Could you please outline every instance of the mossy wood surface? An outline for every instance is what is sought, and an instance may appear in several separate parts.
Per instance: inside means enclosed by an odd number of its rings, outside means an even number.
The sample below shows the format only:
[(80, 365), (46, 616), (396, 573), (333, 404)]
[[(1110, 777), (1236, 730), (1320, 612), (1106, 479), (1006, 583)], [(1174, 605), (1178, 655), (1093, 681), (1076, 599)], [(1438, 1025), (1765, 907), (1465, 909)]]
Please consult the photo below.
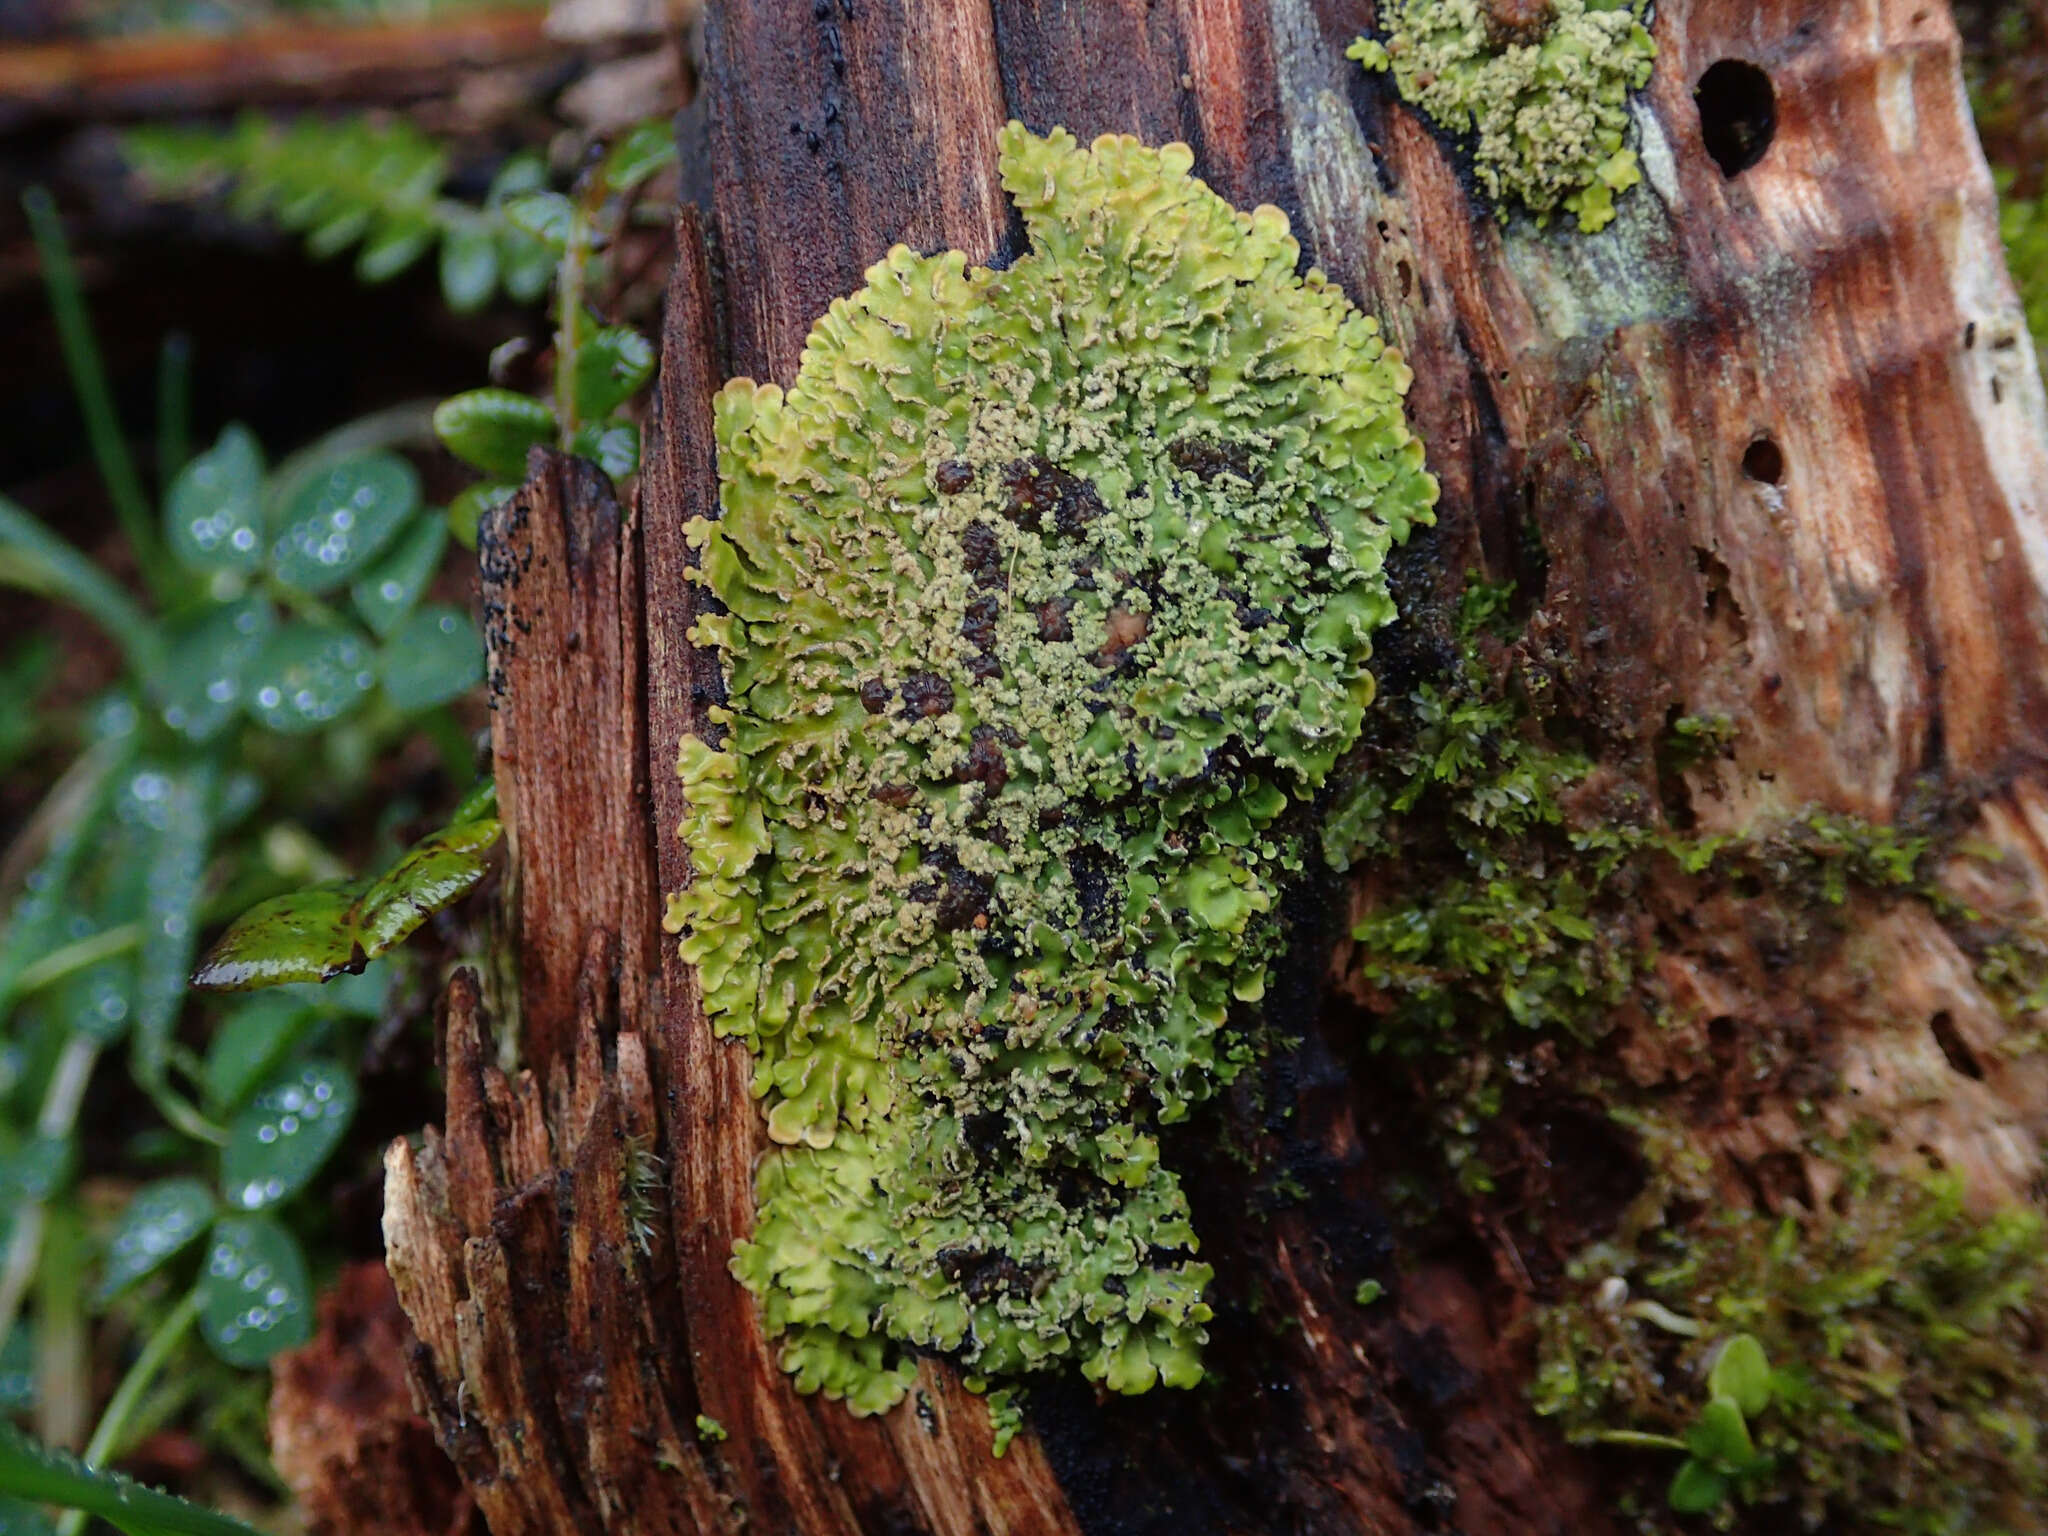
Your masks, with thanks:
[[(520, 853), (527, 1076), (500, 1072), (466, 980), (448, 998), (449, 1125), (389, 1162), (391, 1269), (421, 1339), (414, 1385), (496, 1532), (1618, 1531), (1610, 1498), (1628, 1460), (1573, 1449), (1529, 1405), (1538, 1309), (1566, 1298), (1565, 1258), (1616, 1231), (1647, 1183), (1637, 1140), (1612, 1124), (1562, 1038), (1520, 1052), (1484, 1142), (1491, 1181), (1433, 1180), (1428, 1074), (1360, 1044), (1388, 1009), (1343, 929), (1402, 895), (1384, 866), (1296, 890), (1264, 1009), (1299, 1044), (1164, 1142), (1216, 1278), (1203, 1385), (1105, 1402), (1073, 1375), (1033, 1389), (1025, 1432), (995, 1461), (987, 1409), (942, 1361), (923, 1360), (902, 1406), (869, 1419), (796, 1391), (728, 1259), (752, 1228), (756, 1161), (769, 1146), (744, 1048), (714, 1038), (693, 977), (657, 935), (654, 892), (686, 884), (674, 743), (707, 727), (722, 675), (684, 636), (699, 607), (683, 525), (718, 505), (711, 397), (729, 376), (792, 382), (811, 324), (893, 245), (1010, 260), (1023, 233), (996, 177), (1002, 124), (1188, 143), (1197, 174), (1234, 206), (1283, 208), (1310, 259), (1383, 324), (1415, 373), (1407, 411), (1442, 488), (1436, 533), (1404, 554), (1394, 587), (1426, 639), (1469, 569), (1515, 585), (1522, 641), (1493, 659), (1543, 681), (1547, 730), (1589, 761), (1572, 813), (1650, 819), (1689, 838), (1746, 834), (1816, 810), (1943, 835), (1950, 884), (1982, 908), (2038, 918), (2048, 881), (2048, 536), (2042, 391), (2001, 258), (1945, 5), (1663, 0), (1651, 21), (1658, 54), (1632, 130), (1644, 176), (1599, 235), (1494, 216), (1455, 148), (1346, 55), (1371, 7), (1306, 0), (883, 5), (731, 0), (705, 18), (702, 114), (684, 137), (700, 204), (685, 212), (643, 505), (618, 523), (591, 489), (545, 475), (490, 541), (486, 601), (503, 604), (500, 782)], [(1930, 902), (1753, 878), (1701, 883), (1663, 873), (1629, 890), (1653, 958), (1604, 1021), (1600, 1054), (1617, 1092), (1654, 1096), (1705, 1160), (1687, 1176), (1721, 1205), (1779, 1215), (1829, 1203), (1813, 1136), (1878, 1121), (1899, 1150), (1937, 1155), (1980, 1209), (2029, 1194), (2048, 1117), (2048, 1056), (2011, 1047), (2040, 1021), (2001, 1001)], [(1759, 162), (1729, 178), (1706, 151), (1692, 85), (1726, 57), (1759, 65), (1776, 88), (1776, 130)], [(1443, 670), (1424, 643), (1376, 657), (1382, 702)], [(1433, 1207), (1421, 1221), (1389, 1208), (1390, 1170), (1411, 1171)], [(1678, 755), (1674, 720), (1732, 720)], [(1756, 844), (1755, 868), (1809, 868), (1780, 845)]]

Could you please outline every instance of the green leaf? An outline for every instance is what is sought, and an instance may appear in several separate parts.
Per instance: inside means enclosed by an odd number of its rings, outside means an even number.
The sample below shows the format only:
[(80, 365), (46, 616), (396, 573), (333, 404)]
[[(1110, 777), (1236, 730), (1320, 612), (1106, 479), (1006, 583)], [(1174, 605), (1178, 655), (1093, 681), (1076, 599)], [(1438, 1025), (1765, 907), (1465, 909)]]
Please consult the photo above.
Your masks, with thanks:
[(13, 502), (0, 495), (0, 583), (19, 586), (73, 605), (92, 619), (121, 645), (133, 673), (146, 680), (154, 675), (162, 649), (160, 633), (131, 596), (83, 554)]
[(206, 954), (191, 981), (197, 989), (238, 990), (291, 983), (319, 983), (349, 971), (365, 958), (356, 947), (355, 905), (364, 882), (352, 882), (304, 889), (257, 904), (234, 921)]
[(413, 214), (387, 220), (364, 245), (357, 257), (356, 274), (359, 280), (371, 284), (387, 281), (401, 273), (432, 248), (440, 233), (439, 223), (430, 214)]
[(611, 415), (649, 381), (655, 368), (655, 353), (649, 341), (631, 326), (615, 325), (600, 327), (586, 337), (576, 352), (574, 381), (577, 420), (595, 421)]
[(1718, 1468), (1738, 1470), (1754, 1461), (1756, 1455), (1742, 1411), (1732, 1397), (1716, 1396), (1709, 1400), (1684, 1436), (1687, 1446), (1698, 1459)]
[(466, 614), (446, 604), (427, 604), (414, 611), (385, 645), (382, 661), (384, 692), (401, 711), (413, 712), (452, 700), (476, 685), (484, 674), (483, 641)]
[(483, 817), (447, 827), (419, 841), (377, 879), (364, 894), (357, 917), (365, 951), (375, 957), (414, 932), (430, 916), (454, 904), (480, 881), (487, 867), (488, 855), (501, 835), (501, 823), (494, 817)]
[(377, 960), (356, 971), (347, 971), (326, 981), (291, 985), (281, 989), (280, 995), (294, 997), (324, 1013), (375, 1020), (384, 1015), (394, 981), (394, 970), (390, 960)]
[(439, 273), (444, 301), (457, 314), (476, 312), (489, 302), (498, 284), (498, 251), (491, 227), (481, 220), (465, 220), (450, 225), (443, 236), (439, 259)]
[(317, 1008), (305, 998), (280, 992), (251, 998), (226, 1014), (216, 1030), (205, 1055), (201, 1079), (207, 1104), (219, 1114), (239, 1107), (260, 1082), (274, 1075), (317, 1014)]
[(568, 197), (552, 191), (537, 191), (511, 197), (503, 203), (504, 215), (513, 228), (541, 244), (557, 255), (567, 250), (577, 223), (574, 205)]
[(469, 464), (499, 478), (523, 481), (526, 475), (526, 456), (532, 446), (553, 442), (557, 427), (554, 411), (543, 402), (511, 390), (492, 387), (465, 392), (442, 402), (434, 412), (434, 430), (448, 449)]
[(639, 466), (640, 446), (638, 429), (630, 423), (615, 421), (591, 422), (579, 427), (572, 437), (571, 451), (595, 462), (616, 483), (636, 472)]
[(0, 1208), (10, 1212), (21, 1205), (46, 1203), (68, 1185), (76, 1169), (78, 1150), (75, 1137), (37, 1134), (23, 1139), (10, 1154), (0, 1158)]
[(211, 819), (215, 773), (210, 763), (189, 765), (165, 774), (160, 819), (148, 858), (140, 945), (136, 961), (134, 1053), (137, 1074), (147, 1088), (162, 1085), (171, 1039), (183, 1006), (199, 922), (199, 909), (213, 834)]
[(0, 1494), (37, 1503), (79, 1509), (104, 1520), (128, 1536), (257, 1536), (250, 1526), (141, 1485), (119, 1473), (89, 1467), (68, 1454), (36, 1444), (10, 1426), (0, 1425)]
[(448, 521), (443, 517), (428, 517), (419, 519), (350, 589), (355, 607), (373, 633), (384, 638), (406, 617), (438, 570), (448, 539)]
[(454, 904), (484, 877), (490, 851), (502, 832), (498, 819), (487, 816), (449, 826), (419, 841), (376, 880), (304, 890), (259, 904), (234, 921), (205, 957), (192, 984), (214, 990), (239, 990), (290, 983), (320, 982), (360, 968), (413, 932), (427, 917)]
[(52, 635), (34, 632), (11, 643), (0, 661), (0, 774), (6, 773), (51, 733), (52, 723), (36, 705), (54, 670), (59, 649)]
[(1723, 1344), (1709, 1376), (1709, 1391), (1714, 1397), (1731, 1399), (1745, 1418), (1756, 1417), (1768, 1407), (1772, 1393), (1771, 1370), (1763, 1345), (1752, 1335), (1743, 1332), (1732, 1337)]
[(344, 460), (313, 477), (300, 487), (286, 510), (283, 530), (270, 551), (271, 569), (280, 582), (308, 593), (323, 594), (349, 581), (373, 560), (421, 505), (418, 475), (407, 461), (390, 453), (375, 453)]
[(457, 494), (450, 503), (447, 516), (451, 533), (458, 543), (472, 551), (477, 547), (478, 529), (483, 512), (511, 498), (521, 488), (519, 484), (495, 481), (484, 481), (473, 484)]
[(272, 1218), (261, 1215), (223, 1218), (214, 1227), (200, 1284), (201, 1303), (200, 1330), (213, 1352), (230, 1365), (254, 1368), (280, 1352), (301, 1346), (311, 1335), (313, 1320), (312, 1298), (304, 1256), (294, 1235)]
[(215, 1200), (204, 1184), (195, 1178), (179, 1177), (158, 1181), (139, 1190), (123, 1212), (109, 1240), (107, 1259), (97, 1298), (101, 1306), (187, 1249), (205, 1233), (215, 1214)]
[(55, 1527), (41, 1509), (34, 1505), (9, 1497), (0, 1497), (0, 1536), (55, 1536)]
[(47, 1005), (51, 1017), (68, 1030), (81, 1034), (105, 1048), (120, 1042), (133, 1022), (136, 969), (132, 954), (116, 955), (75, 973), (52, 988)]
[(356, 1084), (339, 1065), (321, 1059), (298, 1064), (269, 1083), (234, 1120), (222, 1156), (221, 1177), (224, 1196), (229, 1205), (247, 1211), (263, 1210), (289, 1198), (307, 1185), (337, 1149), (357, 1108)]
[(10, 1013), (23, 969), (61, 943), (64, 921), (75, 908), (73, 889), (81, 864), (108, 811), (113, 791), (133, 745), (125, 736), (112, 736), (90, 750), (60, 781), (45, 807), (53, 822), (48, 847), (23, 882), (23, 889), (0, 931), (0, 1018)]
[(260, 444), (245, 426), (229, 424), (211, 449), (186, 464), (173, 481), (165, 505), (166, 534), (172, 553), (189, 569), (206, 575), (216, 571), (253, 572), (262, 564), (264, 553), (262, 498), (264, 462)]
[(545, 244), (507, 225), (501, 232), (498, 246), (501, 280), (507, 295), (518, 303), (531, 304), (546, 293), (556, 274), (557, 254)]
[(1718, 1508), (1728, 1496), (1730, 1489), (1727, 1478), (1699, 1461), (1688, 1458), (1679, 1468), (1668, 1490), (1667, 1503), (1674, 1512), (1685, 1514), (1708, 1513)]
[(523, 152), (508, 157), (495, 174), (486, 194), (486, 207), (499, 208), (511, 198), (522, 194), (545, 189), (549, 181), (545, 161), (537, 153)]
[(542, 241), (520, 230), (506, 215), (507, 203), (526, 194), (544, 191), (548, 181), (546, 166), (538, 156), (523, 155), (510, 158), (496, 175), (485, 199), (486, 210), (498, 216), (498, 256), (501, 281), (508, 295), (519, 303), (531, 303), (545, 293), (554, 276), (557, 253)]
[(672, 123), (661, 119), (651, 119), (637, 124), (613, 145), (605, 159), (603, 173), (606, 185), (614, 192), (628, 191), (677, 160), (677, 151)]
[(277, 626), (276, 613), (267, 599), (252, 595), (235, 602), (207, 608), (172, 635), (167, 659), (158, 687), (163, 722), (192, 742), (204, 743), (218, 736), (240, 713), (246, 676), (273, 636)]
[(499, 801), (494, 777), (485, 777), (464, 796), (450, 816), (448, 825), (454, 827), (497, 817)]
[(18, 1327), (10, 1330), (4, 1343), (0, 1348), (0, 1412), (12, 1413), (32, 1408), (36, 1398), (35, 1376), (36, 1356), (33, 1330)]
[(245, 680), (244, 707), (261, 724), (284, 735), (316, 731), (357, 708), (377, 684), (376, 659), (367, 639), (350, 626), (296, 620), (274, 633)]
[(375, 211), (371, 204), (352, 202), (340, 207), (308, 232), (306, 243), (307, 250), (316, 260), (324, 260), (335, 256), (363, 237), (369, 228)]

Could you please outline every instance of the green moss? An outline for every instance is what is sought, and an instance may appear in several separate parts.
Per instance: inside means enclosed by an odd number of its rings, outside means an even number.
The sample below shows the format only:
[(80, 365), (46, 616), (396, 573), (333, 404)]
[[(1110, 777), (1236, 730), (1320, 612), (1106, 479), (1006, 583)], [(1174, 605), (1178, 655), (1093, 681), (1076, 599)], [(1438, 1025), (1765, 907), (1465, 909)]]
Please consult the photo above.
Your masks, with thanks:
[(1566, 802), (1593, 770), (1588, 759), (1545, 746), (1528, 733), (1527, 708), (1486, 662), (1505, 608), (1505, 589), (1468, 584), (1447, 640), (1448, 666), (1375, 712), (1323, 827), (1323, 853), (1333, 868), (1384, 870), (1389, 894), (1356, 927), (1358, 974), (1379, 997), (1372, 1046), (1402, 1053), (1465, 1050), (1509, 1026), (1591, 1037), (1648, 957), (1619, 900), (1641, 857), (1693, 849), (1659, 830), (1642, 798), (1625, 794), (1601, 803), (1597, 820), (1567, 816)]
[(708, 1415), (700, 1413), (695, 1417), (695, 1427), (699, 1440), (706, 1443), (724, 1442), (728, 1437), (729, 1433), (719, 1421)]
[[(1360, 38), (1347, 53), (1370, 70), (1392, 72), (1401, 95), (1446, 131), (1473, 139), (1474, 170), (1481, 186), (1505, 218), (1510, 201), (1526, 206), (1541, 226), (1560, 210), (1576, 216), (1582, 232), (1597, 232), (1615, 216), (1614, 198), (1642, 179), (1634, 151), (1626, 147), (1629, 93), (1648, 84), (1656, 47), (1643, 23), (1649, 0), (1383, 0), (1378, 12), (1384, 40)], [(1528, 18), (1518, 24), (1501, 19), (1519, 10)]]
[[(1839, 929), (1851, 892), (1924, 903), (1979, 960), (1979, 978), (2018, 1008), (2045, 989), (2044, 947), (2033, 929), (1992, 929), (1939, 885), (1935, 836), (1812, 808), (1737, 836), (1675, 831), (1646, 790), (1542, 740), (1536, 707), (1548, 679), (1539, 671), (1506, 667), (1506, 590), (1471, 581), (1435, 643), (1443, 662), (1411, 690), (1382, 699), (1341, 771), (1321, 833), (1324, 857), (1338, 871), (1360, 867), (1373, 903), (1355, 928), (1357, 974), (1375, 1000), (1371, 1046), (1405, 1055), (1445, 1051), (1465, 1056), (1508, 1031), (1536, 1031), (1582, 1042), (1597, 1038), (1656, 956), (1639, 897), (1652, 876), (1671, 874), (1768, 899), (1794, 942), (1820, 939)], [(1658, 775), (1665, 779), (1730, 746), (1736, 731), (1724, 717), (1675, 718), (1653, 750)]]
[(1297, 276), (1298, 246), (1276, 209), (1239, 213), (1190, 176), (1186, 147), (1031, 136), (1013, 124), (1002, 137), (1001, 171), (1033, 244), (1006, 272), (896, 248), (816, 325), (790, 390), (735, 380), (716, 399), (723, 518), (691, 526), (703, 581), (729, 611), (700, 621), (693, 638), (720, 651), (729, 686), (722, 743), (682, 743), (694, 884), (670, 903), (716, 1028), (749, 1044), (773, 1151), (760, 1165), (756, 1230), (733, 1258), (798, 1384), (874, 1413), (903, 1396), (913, 1349), (945, 1352), (993, 1383), (1071, 1362), (1118, 1392), (1198, 1380), (1207, 1278), (1178, 1179), (1159, 1163), (1156, 1132), (1228, 1083), (1252, 1053), (1239, 1006), (1257, 1003), (1282, 940), (1276, 898), (1303, 858), (1305, 806), (1356, 737), (1373, 691), (1369, 635), (1392, 615), (1381, 563), (1436, 497), (1402, 413), (1407, 367), (1319, 271)]
[[(1676, 1213), (1707, 1192), (1688, 1178), (1659, 1180), (1615, 1242), (1593, 1249), (1573, 1266), (1571, 1301), (1542, 1312), (1535, 1403), (1576, 1441), (1657, 1449), (1675, 1439), (1698, 1450), (1710, 1376), (1733, 1337), (1752, 1335), (1770, 1362), (1769, 1403), (1748, 1417), (1756, 1457), (1718, 1485), (1721, 1501), (1793, 1507), (1808, 1529), (1850, 1524), (1923, 1533), (1971, 1533), (2034, 1528), (2048, 1488), (2048, 1378), (2039, 1355), (2048, 1254), (2041, 1217), (2023, 1208), (1971, 1216), (1952, 1175), (1880, 1173), (1856, 1152), (1837, 1149), (1846, 1183), (1830, 1207), (1781, 1217), (1721, 1210), (1685, 1223)], [(1670, 1478), (1680, 1465), (1673, 1457), (1651, 1475)]]

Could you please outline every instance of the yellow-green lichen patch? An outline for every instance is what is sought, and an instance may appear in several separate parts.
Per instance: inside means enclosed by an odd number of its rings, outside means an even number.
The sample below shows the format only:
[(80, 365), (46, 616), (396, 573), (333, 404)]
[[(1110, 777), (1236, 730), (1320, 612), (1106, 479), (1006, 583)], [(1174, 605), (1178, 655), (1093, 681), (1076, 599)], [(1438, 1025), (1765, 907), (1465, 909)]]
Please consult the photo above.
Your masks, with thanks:
[(912, 1349), (948, 1353), (990, 1383), (1070, 1362), (1120, 1392), (1197, 1380), (1207, 1278), (1178, 1179), (1159, 1163), (1155, 1132), (1229, 1081), (1251, 1051), (1232, 1009), (1258, 1000), (1281, 941), (1276, 896), (1304, 855), (1301, 808), (1354, 740), (1372, 693), (1369, 635), (1392, 615), (1381, 561), (1436, 497), (1401, 409), (1409, 372), (1366, 317), (1318, 272), (1297, 275), (1298, 246), (1277, 210), (1236, 211), (1192, 176), (1186, 147), (1032, 136), (1013, 124), (1002, 137), (1001, 176), (1024, 216), (1033, 249), (1004, 272), (896, 248), (816, 325), (790, 390), (735, 380), (716, 399), (723, 518), (691, 527), (704, 581), (727, 609), (694, 634), (721, 653), (730, 689), (722, 742), (682, 744), (694, 884), (670, 904), (717, 1029), (750, 1044), (773, 1150), (759, 1170), (756, 1230), (733, 1259), (799, 1384), (877, 1412), (904, 1394)]
[(1383, 0), (1379, 10), (1383, 39), (1360, 38), (1347, 53), (1371, 71), (1392, 71), (1399, 93), (1445, 131), (1472, 138), (1474, 171), (1482, 188), (1505, 219), (1508, 203), (1519, 202), (1542, 224), (1559, 211), (1575, 215), (1582, 232), (1596, 232), (1615, 216), (1614, 198), (1642, 179), (1635, 152), (1626, 146), (1629, 93), (1648, 84), (1656, 48), (1643, 22), (1649, 0)]

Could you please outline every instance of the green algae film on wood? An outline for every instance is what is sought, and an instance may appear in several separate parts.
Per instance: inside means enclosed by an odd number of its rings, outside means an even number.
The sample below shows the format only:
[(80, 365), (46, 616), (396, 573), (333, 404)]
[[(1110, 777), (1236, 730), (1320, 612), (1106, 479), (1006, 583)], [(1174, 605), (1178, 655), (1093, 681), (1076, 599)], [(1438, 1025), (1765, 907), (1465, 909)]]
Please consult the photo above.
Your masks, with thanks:
[(1300, 257), (1282, 213), (1235, 210), (1192, 176), (1186, 146), (1032, 136), (1013, 123), (1002, 138), (1001, 173), (1027, 224), (1032, 250), (1004, 272), (896, 248), (817, 324), (789, 391), (736, 379), (716, 399), (723, 518), (692, 525), (703, 581), (726, 611), (699, 620), (691, 638), (719, 651), (730, 691), (716, 741), (682, 742), (693, 882), (669, 908), (717, 1029), (751, 1047), (773, 1150), (759, 1169), (757, 1227), (732, 1260), (799, 1385), (878, 1412), (903, 1396), (913, 1348), (947, 1353), (984, 1383), (1071, 1364), (1120, 1392), (1199, 1380), (1207, 1277), (1178, 1178), (1159, 1163), (1156, 1132), (1231, 1080), (1253, 1053), (1247, 1019), (1282, 943), (1277, 894), (1310, 849), (1308, 803), (1357, 735), (1371, 696), (1370, 633), (1393, 616), (1381, 564), (1437, 494), (1401, 409), (1409, 372), (1376, 325)]

